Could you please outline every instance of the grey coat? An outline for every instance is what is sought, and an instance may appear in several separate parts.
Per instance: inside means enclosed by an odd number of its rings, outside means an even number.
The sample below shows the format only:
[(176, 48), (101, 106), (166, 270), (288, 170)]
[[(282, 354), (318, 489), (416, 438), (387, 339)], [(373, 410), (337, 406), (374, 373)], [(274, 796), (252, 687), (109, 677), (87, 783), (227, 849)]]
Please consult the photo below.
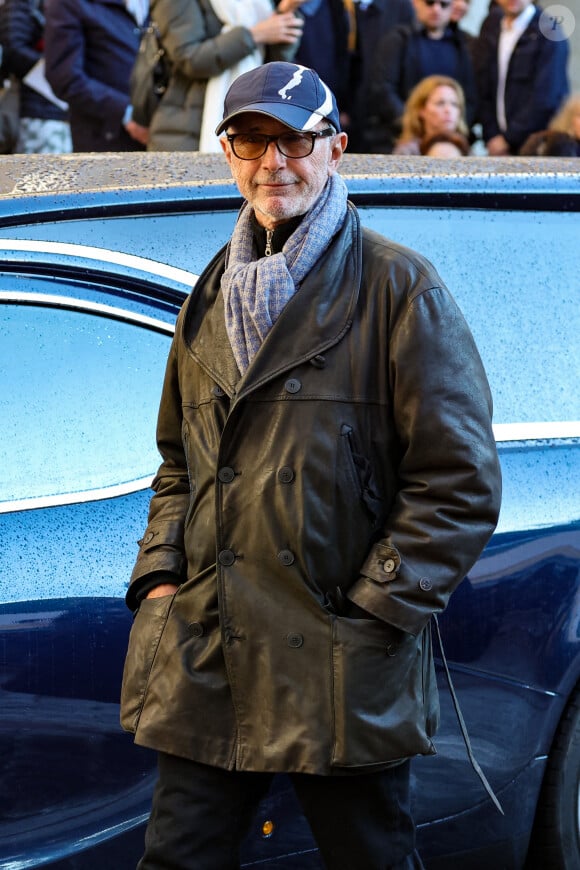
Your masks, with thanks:
[[(330, 248), (285, 308), (241, 381), (227, 338), (219, 281), (225, 261), (222, 250), (206, 270), (181, 314), (168, 363), (159, 416), (158, 441), (163, 458), (127, 600), (135, 608), (135, 588), (153, 571), (171, 572), (180, 585), (176, 595), (143, 601), (134, 620), (124, 674), (122, 722), (139, 744), (225, 768), (329, 774), (376, 767), (417, 754), (431, 754), (439, 711), (429, 631), (431, 614), (443, 610), (450, 595), (478, 557), (496, 524), (500, 499), (500, 473), (491, 423), (491, 401), (484, 371), (467, 324), (434, 269), (421, 257), (360, 226), (356, 210), (352, 207)], [(366, 618), (346, 597), (367, 610)]]
[[(168, 87), (152, 120), (148, 150), (159, 151), (193, 151), (198, 150), (207, 79), (218, 75), (255, 51), (256, 46), (249, 30), (244, 27), (235, 27), (222, 34), (222, 24), (215, 14), (208, 0), (151, 0), (150, 10), (152, 19), (159, 29), (161, 40), (172, 66), (172, 74)], [(266, 60), (293, 60), (297, 45), (267, 46)]]

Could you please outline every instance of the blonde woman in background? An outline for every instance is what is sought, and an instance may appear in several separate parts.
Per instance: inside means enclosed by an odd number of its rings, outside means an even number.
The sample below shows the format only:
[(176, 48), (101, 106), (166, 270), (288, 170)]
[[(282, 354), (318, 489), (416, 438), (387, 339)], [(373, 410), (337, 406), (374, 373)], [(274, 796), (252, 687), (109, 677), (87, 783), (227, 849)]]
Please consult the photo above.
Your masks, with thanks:
[(454, 132), (467, 136), (468, 130), (465, 118), (465, 99), (463, 91), (458, 82), (450, 77), (439, 75), (432, 75), (421, 80), (411, 92), (406, 102), (402, 122), (402, 132), (392, 153), (402, 155), (420, 155), (420, 141), (442, 132)]
[(580, 93), (576, 93), (569, 97), (555, 116), (549, 125), (549, 130), (567, 134), (580, 141)]
[(570, 95), (559, 110), (553, 117), (547, 129), (531, 134), (518, 153), (523, 156), (578, 156), (580, 145), (580, 93)]

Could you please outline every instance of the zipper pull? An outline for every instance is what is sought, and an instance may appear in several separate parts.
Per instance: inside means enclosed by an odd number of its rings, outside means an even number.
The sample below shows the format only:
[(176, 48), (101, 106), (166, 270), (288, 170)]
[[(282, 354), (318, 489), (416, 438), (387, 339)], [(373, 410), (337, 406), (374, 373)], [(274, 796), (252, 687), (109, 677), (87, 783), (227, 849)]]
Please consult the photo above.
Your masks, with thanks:
[(269, 229), (266, 229), (266, 237), (265, 256), (269, 256), (272, 255), (272, 244), (273, 230)]

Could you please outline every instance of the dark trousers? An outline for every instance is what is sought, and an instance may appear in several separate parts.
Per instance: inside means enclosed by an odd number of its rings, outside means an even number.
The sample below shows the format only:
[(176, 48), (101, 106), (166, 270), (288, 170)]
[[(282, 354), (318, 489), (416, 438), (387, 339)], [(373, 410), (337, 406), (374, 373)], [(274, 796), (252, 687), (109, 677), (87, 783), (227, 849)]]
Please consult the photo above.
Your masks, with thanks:
[[(222, 770), (161, 753), (159, 757), (159, 777), (154, 794), (152, 810), (146, 833), (146, 850), (137, 870), (239, 870), (239, 846), (252, 823), (259, 801), (266, 795), (272, 779), (271, 774)], [(370, 774), (327, 777), (303, 774), (289, 774), (327, 870), (420, 870), (423, 866), (415, 850), (415, 829), (409, 806), (409, 762), (383, 771)]]

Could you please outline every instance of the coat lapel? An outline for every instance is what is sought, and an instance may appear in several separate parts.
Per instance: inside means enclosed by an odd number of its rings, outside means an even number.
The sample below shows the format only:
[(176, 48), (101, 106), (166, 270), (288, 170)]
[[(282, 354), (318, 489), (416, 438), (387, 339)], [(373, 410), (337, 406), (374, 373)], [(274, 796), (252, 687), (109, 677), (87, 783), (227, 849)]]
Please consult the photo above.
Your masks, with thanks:
[(346, 219), (341, 229), (318, 264), (309, 274), (297, 292), (287, 304), (255, 357), (238, 387), (238, 397), (255, 390), (269, 380), (322, 352), (338, 342), (350, 327), (358, 298), (361, 278), (361, 247), (360, 226), (356, 210), (349, 205)]
[(223, 296), (218, 285), (224, 265), (222, 251), (200, 278), (189, 305), (184, 328), (184, 337), (191, 353), (204, 370), (232, 397), (236, 393), (239, 398), (253, 391), (271, 379), (326, 350), (339, 341), (350, 327), (358, 298), (361, 279), (361, 235), (358, 214), (349, 204), (346, 220), (327, 251), (283, 310), (242, 379), (226, 332)]

